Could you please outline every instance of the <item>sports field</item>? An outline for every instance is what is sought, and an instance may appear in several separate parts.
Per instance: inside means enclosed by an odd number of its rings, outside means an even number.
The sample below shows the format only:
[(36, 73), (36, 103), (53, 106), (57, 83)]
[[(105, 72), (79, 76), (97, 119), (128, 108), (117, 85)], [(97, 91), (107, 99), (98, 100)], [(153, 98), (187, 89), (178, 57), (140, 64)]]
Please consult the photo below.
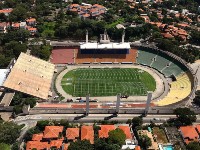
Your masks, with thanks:
[(99, 96), (114, 96), (119, 93), (123, 95), (136, 96), (136, 95), (140, 96), (148, 94), (147, 93), (147, 91), (154, 91), (156, 87), (156, 83), (154, 79), (150, 74), (145, 71), (135, 68), (81, 68), (83, 69), (78, 69), (72, 70), (65, 74), (61, 82), (62, 87), (64, 91), (71, 95), (76, 97), (85, 96), (89, 93), (92, 97)]

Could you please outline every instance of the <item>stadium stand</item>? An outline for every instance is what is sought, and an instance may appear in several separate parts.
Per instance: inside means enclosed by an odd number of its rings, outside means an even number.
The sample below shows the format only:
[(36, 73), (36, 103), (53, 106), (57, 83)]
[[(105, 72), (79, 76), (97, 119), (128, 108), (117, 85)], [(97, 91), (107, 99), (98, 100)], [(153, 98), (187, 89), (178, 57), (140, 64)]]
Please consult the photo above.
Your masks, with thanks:
[(188, 96), (190, 94), (191, 90), (191, 85), (192, 87), (191, 82), (189, 76), (189, 74), (188, 73), (184, 73), (182, 74), (178, 76), (177, 75), (177, 80), (171, 83), (170, 86), (170, 90), (168, 94), (164, 98), (157, 102), (155, 102), (156, 105), (161, 106), (169, 105), (175, 103), (176, 103), (182, 100)]
[(152, 51), (140, 48), (139, 47), (137, 61), (140, 65), (141, 64), (145, 65), (150, 66), (154, 58), (157, 56), (157, 52), (156, 51)]
[(137, 49), (130, 49), (129, 52), (129, 54), (114, 54), (110, 55), (106, 54), (97, 54), (99, 53), (93, 54), (81, 54), (80, 51), (77, 51), (76, 58), (75, 62), (78, 64), (87, 62), (92, 63), (110, 62), (114, 63), (116, 62), (120, 63), (123, 62), (130, 62), (135, 63), (136, 61), (137, 53)]
[(160, 52), (156, 57), (155, 61), (152, 63), (151, 67), (156, 68), (158, 70), (162, 71), (166, 66), (170, 64), (170, 62), (171, 62), (169, 57), (166, 57), (168, 56)]
[(62, 48), (54, 48), (52, 51), (51, 56), (51, 60), (50, 58), (51, 63), (56, 64), (70, 64), (74, 63), (74, 52), (78, 50), (75, 48), (64, 48), (60, 47)]
[(177, 76), (182, 73), (186, 71), (188, 69), (177, 61), (175, 59), (174, 62), (171, 62), (170, 66), (164, 69), (162, 73), (167, 77), (171, 75)]

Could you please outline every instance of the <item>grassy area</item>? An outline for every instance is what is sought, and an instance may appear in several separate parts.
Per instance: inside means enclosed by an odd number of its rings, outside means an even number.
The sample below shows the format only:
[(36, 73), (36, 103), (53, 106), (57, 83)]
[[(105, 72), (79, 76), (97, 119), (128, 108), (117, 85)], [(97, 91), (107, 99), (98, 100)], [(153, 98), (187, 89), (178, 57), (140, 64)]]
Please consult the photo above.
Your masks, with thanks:
[(114, 96), (119, 93), (123, 95), (146, 95), (148, 90), (149, 91), (154, 91), (156, 87), (156, 84), (154, 78), (148, 73), (142, 70), (135, 68), (118, 68), (108, 69), (110, 68), (103, 69), (97, 68), (93, 69), (87, 68), (89, 69), (80, 69), (72, 70), (65, 74), (61, 82), (61, 84), (65, 92), (69, 93), (70, 95), (77, 96), (84, 96), (88, 93), (92, 96)]
[(164, 130), (159, 128), (160, 127), (154, 127), (153, 130), (153, 134), (157, 136), (157, 138), (156, 138), (158, 143), (168, 143), (167, 137), (166, 136)]

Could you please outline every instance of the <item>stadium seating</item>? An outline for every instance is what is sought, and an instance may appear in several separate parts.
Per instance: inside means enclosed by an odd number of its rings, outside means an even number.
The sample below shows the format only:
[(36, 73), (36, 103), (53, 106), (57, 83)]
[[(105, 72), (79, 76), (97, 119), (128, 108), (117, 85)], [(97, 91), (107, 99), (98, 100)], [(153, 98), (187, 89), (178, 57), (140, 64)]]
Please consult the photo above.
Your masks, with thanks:
[(98, 62), (96, 63), (107, 62), (113, 62), (111, 63), (119, 62), (117, 63), (126, 62), (130, 62), (135, 63), (136, 61), (137, 53), (137, 49), (130, 49), (129, 54), (110, 54), (112, 55), (104, 54), (82, 54), (79, 52), (77, 52), (76, 59), (76, 63), (83, 63), (87, 62), (91, 63)]
[(171, 60), (170, 59), (167, 55), (160, 52), (156, 57), (155, 61), (153, 62), (151, 67), (155, 68), (160, 71), (162, 71), (166, 66), (170, 64)]
[(190, 94), (191, 90), (191, 84), (190, 79), (187, 73), (184, 73), (178, 76), (176, 81), (172, 82), (170, 86), (171, 86), (170, 89), (169, 93), (164, 98), (157, 102), (155, 102), (156, 105), (161, 106), (169, 105), (175, 103), (176, 103), (182, 100), (188, 96)]
[(153, 57), (154, 59), (157, 55), (157, 52), (143, 49), (139, 49), (138, 52), (138, 56), (137, 61), (140, 65), (141, 64), (145, 65), (150, 66), (153, 60)]
[(177, 63), (171, 62), (171, 65), (163, 70), (162, 73), (167, 77), (173, 74), (174, 76), (178, 76), (180, 74), (186, 71), (187, 70), (186, 67), (185, 67), (182, 65), (177, 61), (175, 62)]

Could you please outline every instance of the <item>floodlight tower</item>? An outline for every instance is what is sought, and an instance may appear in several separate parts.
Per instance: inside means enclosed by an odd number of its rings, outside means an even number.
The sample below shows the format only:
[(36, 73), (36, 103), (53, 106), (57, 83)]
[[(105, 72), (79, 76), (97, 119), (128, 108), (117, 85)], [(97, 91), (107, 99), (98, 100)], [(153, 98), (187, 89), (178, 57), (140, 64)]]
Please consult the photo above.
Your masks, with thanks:
[(116, 109), (116, 114), (120, 113), (119, 112), (120, 106), (120, 102), (121, 94), (118, 94), (117, 96)]
[(88, 43), (88, 30), (86, 30), (86, 43)]
[(88, 116), (89, 112), (89, 94), (87, 94), (86, 97), (86, 116)]
[(149, 109), (151, 100), (152, 100), (152, 93), (153, 92), (149, 91), (147, 97), (146, 107), (144, 113), (145, 117), (148, 113)]

